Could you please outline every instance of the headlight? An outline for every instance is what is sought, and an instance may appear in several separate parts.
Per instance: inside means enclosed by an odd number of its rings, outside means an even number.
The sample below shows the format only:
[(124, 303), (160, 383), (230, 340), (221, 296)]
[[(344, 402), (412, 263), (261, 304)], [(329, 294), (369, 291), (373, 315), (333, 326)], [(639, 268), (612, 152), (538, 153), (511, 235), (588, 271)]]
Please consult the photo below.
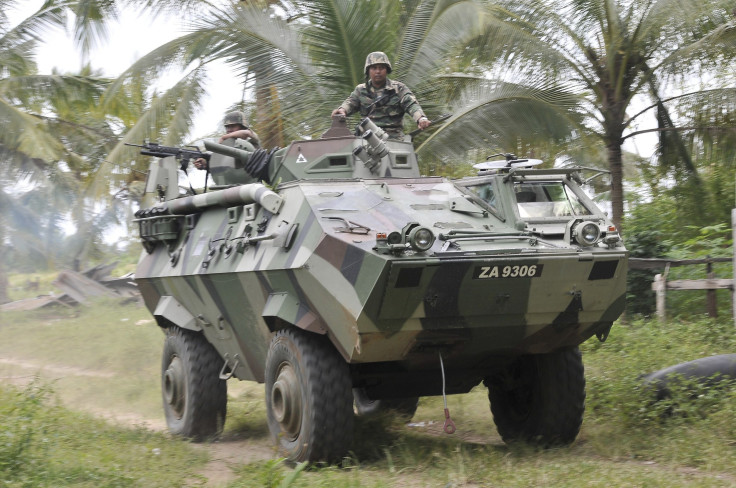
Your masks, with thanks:
[(601, 232), (600, 227), (595, 223), (588, 221), (584, 221), (575, 226), (573, 233), (573, 238), (580, 246), (589, 247), (597, 243), (600, 238)]
[(399, 244), (402, 242), (402, 236), (400, 232), (395, 231), (390, 233), (389, 233), (387, 237), (387, 243), (392, 245)]
[(412, 249), (417, 252), (424, 252), (431, 248), (435, 240), (435, 237), (430, 229), (424, 227), (416, 226), (410, 232), (407, 238)]

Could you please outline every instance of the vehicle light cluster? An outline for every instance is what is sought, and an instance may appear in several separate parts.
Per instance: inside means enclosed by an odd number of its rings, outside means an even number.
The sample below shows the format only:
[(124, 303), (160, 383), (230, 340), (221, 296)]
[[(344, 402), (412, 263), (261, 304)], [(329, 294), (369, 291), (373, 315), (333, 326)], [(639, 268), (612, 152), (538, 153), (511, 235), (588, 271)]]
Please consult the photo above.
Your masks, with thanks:
[(591, 247), (596, 245), (601, 242), (610, 247), (614, 247), (621, 239), (616, 227), (612, 225), (606, 225), (602, 222), (597, 222), (579, 219), (573, 219), (567, 226), (565, 234), (565, 241), (583, 247)]
[(389, 233), (381, 232), (377, 233), (375, 250), (380, 253), (388, 254), (389, 253), (397, 255), (401, 254), (409, 250), (419, 253), (425, 252), (429, 250), (435, 242), (436, 238), (433, 232), (429, 228), (421, 226), (418, 222), (410, 222), (400, 231), (394, 231)]

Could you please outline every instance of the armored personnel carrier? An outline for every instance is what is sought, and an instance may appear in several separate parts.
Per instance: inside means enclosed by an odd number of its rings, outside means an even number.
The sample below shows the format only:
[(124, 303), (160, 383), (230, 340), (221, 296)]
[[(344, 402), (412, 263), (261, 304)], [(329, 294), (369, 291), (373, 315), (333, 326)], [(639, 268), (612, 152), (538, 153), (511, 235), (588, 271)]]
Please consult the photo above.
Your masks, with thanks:
[[(211, 172), (217, 185), (205, 193), (185, 194), (179, 189), (176, 158), (168, 156), (153, 162), (146, 185), (152, 202), (136, 214), (144, 249), (135, 276), (147, 306), (166, 335), (161, 369), (164, 412), (171, 432), (195, 439), (208, 439), (221, 431), (227, 408), (226, 380), (233, 378), (264, 383), (268, 426), (280, 453), (294, 461), (336, 461), (346, 454), (351, 442), (354, 416), (388, 409), (413, 416), (419, 397), (465, 393), (481, 383), (486, 386), (496, 427), (505, 441), (523, 440), (547, 446), (572, 442), (578, 434), (584, 410), (585, 380), (579, 345), (595, 334), (602, 341), (623, 310), (628, 256), (616, 228), (582, 190), (578, 169), (534, 169), (538, 161), (506, 157), (477, 165), (479, 175), (458, 180), (421, 176), (412, 143), (389, 139), (367, 119), (360, 124), (355, 136), (339, 116), (321, 139), (296, 141), (274, 153), (206, 142)], [(445, 431), (455, 431), (449, 412), (445, 409)]]

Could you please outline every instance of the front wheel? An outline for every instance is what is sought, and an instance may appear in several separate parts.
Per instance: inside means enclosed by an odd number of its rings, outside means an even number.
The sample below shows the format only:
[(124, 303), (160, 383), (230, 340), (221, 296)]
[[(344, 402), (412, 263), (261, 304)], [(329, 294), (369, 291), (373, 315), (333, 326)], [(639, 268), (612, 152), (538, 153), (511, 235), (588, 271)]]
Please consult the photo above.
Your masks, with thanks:
[(215, 436), (221, 432), (225, 421), (227, 400), (227, 386), (225, 381), (218, 378), (222, 360), (217, 352), (202, 334), (179, 328), (174, 326), (167, 330), (162, 359), (162, 391), (164, 410), (167, 424), (171, 433), (201, 441)]
[(505, 442), (524, 441), (540, 445), (545, 447), (570, 444), (574, 441), (581, 427), (585, 405), (585, 383), (583, 362), (580, 350), (576, 347), (571, 349), (546, 354), (523, 356), (518, 358), (500, 373), (486, 378), (483, 383), (488, 387), (490, 404), (497, 430)]
[(349, 449), (353, 433), (353, 420), (350, 368), (326, 337), (296, 329), (286, 329), (276, 333), (271, 342), (266, 361), (265, 386), (268, 426), (280, 453), (295, 462), (339, 461)]

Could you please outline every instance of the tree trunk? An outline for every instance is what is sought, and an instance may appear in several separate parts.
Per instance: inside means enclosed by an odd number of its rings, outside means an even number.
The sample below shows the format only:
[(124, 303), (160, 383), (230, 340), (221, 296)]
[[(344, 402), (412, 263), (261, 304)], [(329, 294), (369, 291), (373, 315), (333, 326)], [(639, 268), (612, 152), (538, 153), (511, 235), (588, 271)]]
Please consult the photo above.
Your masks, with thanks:
[(623, 231), (622, 225), (624, 210), (623, 178), (622, 144), (619, 140), (607, 143), (608, 162), (610, 171), (611, 183), (611, 193), (612, 221), (621, 234)]
[(256, 83), (256, 110), (255, 123), (263, 148), (284, 147), (283, 126), (283, 121), (281, 117), (281, 110), (275, 86), (271, 85), (261, 86), (257, 78)]
[[(5, 266), (5, 264), (1, 258), (0, 260), (0, 304), (7, 303), (9, 299), (7, 291), (8, 287), (8, 281)], [(5, 238), (4, 233), (5, 225), (3, 221), (2, 217), (0, 217), (0, 246), (5, 247)]]

